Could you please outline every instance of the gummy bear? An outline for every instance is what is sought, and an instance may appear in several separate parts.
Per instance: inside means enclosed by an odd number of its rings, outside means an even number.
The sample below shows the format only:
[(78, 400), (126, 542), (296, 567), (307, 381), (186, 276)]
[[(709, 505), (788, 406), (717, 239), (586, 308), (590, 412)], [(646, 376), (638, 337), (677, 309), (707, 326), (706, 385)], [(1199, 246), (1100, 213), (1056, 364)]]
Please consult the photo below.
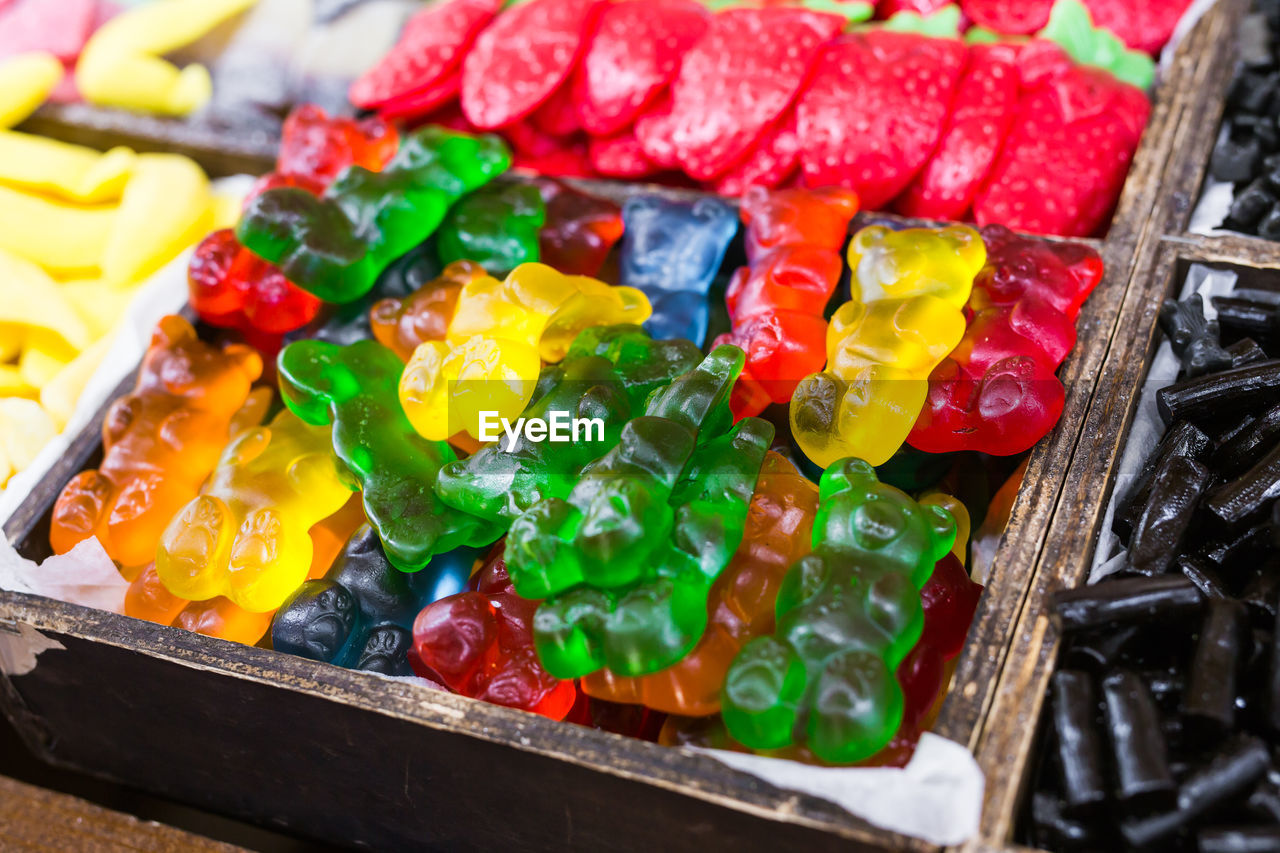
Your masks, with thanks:
[(423, 609), (413, 624), (413, 643), (418, 662), (428, 674), (438, 676), (452, 691), (477, 699), (534, 712), (553, 719), (563, 719), (576, 702), (577, 691), (572, 680), (559, 680), (542, 668), (533, 647), (532, 624), (538, 603), (518, 596), (511, 583), (503, 557), (503, 545), (494, 548), (479, 571), (472, 578), (467, 591), (438, 600)]
[(400, 400), (409, 419), (422, 436), (441, 441), (462, 431), (480, 439), (483, 429), (482, 414), (515, 420), (533, 396), (542, 362), (560, 362), (578, 333), (589, 326), (641, 322), (649, 316), (649, 304), (641, 292), (625, 287), (613, 287), (586, 276), (566, 276), (543, 264), (522, 264), (501, 281), (487, 276), (474, 276), (461, 288), (444, 341), (422, 342), (406, 365), (400, 385)]
[(783, 579), (776, 605), (777, 625), (773, 636), (757, 638), (746, 645), (728, 670), (723, 697), (723, 718), (732, 736), (754, 749), (774, 749), (804, 742), (818, 758), (833, 763), (851, 763), (869, 757), (888, 744), (899, 729), (905, 704), (895, 673), (922, 635), (924, 620), (920, 592), (953, 544), (957, 526), (948, 512), (937, 506), (921, 506), (904, 493), (878, 481), (871, 466), (859, 459), (847, 459), (829, 467), (823, 474), (813, 534), (814, 551), (796, 563)]
[(468, 283), (487, 275), (479, 264), (468, 261), (455, 261), (447, 266), (438, 277), (423, 285), (406, 298), (391, 297), (378, 301), (371, 310), (370, 319), (373, 336), (407, 362), (419, 345), (427, 341), (444, 341), (462, 288)]
[(722, 574), (714, 582), (707, 602), (708, 626), (695, 648), (679, 663), (658, 672), (637, 678), (622, 678), (604, 669), (583, 678), (580, 686), (590, 696), (617, 702), (642, 704), (667, 713), (700, 717), (720, 711), (720, 691), (731, 663), (748, 640), (774, 632), (774, 602), (783, 577), (794, 562), (809, 553), (813, 521), (818, 505), (818, 488), (781, 455), (771, 450), (765, 458), (750, 506), (742, 542)]
[(563, 363), (543, 367), (533, 399), (523, 416), (551, 421), (561, 412), (567, 417), (600, 418), (604, 428), (599, 436), (590, 431), (575, 441), (562, 444), (530, 441), (522, 432), (511, 447), (504, 438), (444, 467), (436, 483), (436, 493), (446, 503), (506, 527), (527, 510), (544, 499), (568, 497), (584, 468), (617, 444), (623, 424), (642, 409), (648, 394), (692, 369), (702, 359), (699, 350), (688, 341), (654, 342), (636, 326), (594, 327), (580, 334)]
[(346, 544), (323, 579), (307, 581), (283, 603), (272, 621), (272, 647), (276, 650), (353, 669), (370, 670), (389, 675), (412, 675), (407, 656), (412, 644), (412, 623), (423, 606), (464, 589), (481, 552), (466, 546), (435, 556), (422, 571), (407, 575), (389, 564), (375, 530), (363, 524)]
[(290, 409), (305, 422), (316, 425), (333, 424), (333, 451), (361, 484), (366, 515), (379, 534), (388, 557), (400, 571), (421, 570), (432, 556), (464, 545), (481, 546), (498, 537), (478, 519), (442, 504), (434, 495), (433, 486), (441, 467), (457, 457), (445, 442), (431, 442), (416, 434), (400, 407), (396, 390), (402, 364), (393, 352), (375, 341), (366, 340), (345, 346), (310, 340), (291, 343), (279, 354), (278, 365), (282, 395)]
[(516, 590), (536, 597), (551, 596), (538, 611), (533, 630), (540, 660), (550, 673), (563, 677), (583, 676), (605, 666), (618, 675), (644, 675), (678, 662), (691, 650), (706, 629), (708, 591), (740, 543), (752, 492), (774, 430), (770, 423), (746, 418), (726, 434), (715, 434), (715, 415), (722, 410), (742, 359), (740, 351), (728, 347), (715, 350), (699, 367), (652, 396), (644, 416), (631, 420), (623, 429), (618, 445), (587, 469), (566, 500), (551, 499), (534, 506), (513, 524), (507, 541)]
[(902, 446), (927, 399), (929, 374), (957, 346), (966, 331), (963, 312), (976, 276), (986, 261), (986, 250), (978, 231), (962, 225), (941, 229), (908, 229), (897, 233), (876, 225), (858, 231), (850, 245), (851, 299), (836, 312), (827, 331), (827, 370), (802, 380), (791, 402), (790, 420), (794, 437), (808, 458), (821, 467), (854, 455), (876, 466), (884, 463)]
[(479, 188), (510, 166), (510, 152), (497, 137), (462, 134), (428, 126), (406, 136), (394, 158), (378, 173), (356, 165), (343, 171), (320, 199), (299, 188), (276, 188), (260, 194), (248, 204), (235, 233), (242, 244), (267, 261), (278, 264), (289, 280), (326, 301), (343, 303), (356, 300), (368, 292), (388, 265), (434, 233), (450, 207), (466, 194)]
[(266, 426), (247, 430), (231, 441), (201, 494), (175, 515), (167, 527), (156, 555), (156, 570), (162, 582), (175, 595), (192, 600), (205, 600), (221, 595), (250, 612), (274, 611), (306, 578), (313, 557), (309, 528), (342, 508), (353, 488), (345, 471), (332, 454), (331, 427), (307, 425), (286, 408)]
[(976, 279), (967, 305), (971, 319), (961, 343), (930, 375), (928, 398), (908, 439), (911, 446), (934, 454), (968, 449), (1000, 456), (1014, 455), (1029, 449), (1055, 426), (1065, 405), (1065, 391), (1055, 372), (1076, 342), (1075, 321), (1082, 304), (1103, 277), (1103, 261), (1093, 249), (1080, 244), (1022, 238), (1002, 226), (988, 226), (981, 231), (988, 250), (987, 264)]
[(52, 513), (50, 541), (55, 553), (65, 553), (85, 538), (96, 535), (108, 555), (124, 567), (144, 566), (152, 561), (163, 530), (176, 512), (197, 494), (203, 481), (214, 468), (228, 438), (230, 423), (248, 397), (251, 384), (262, 374), (262, 361), (255, 351), (240, 344), (218, 348), (201, 342), (189, 322), (178, 316), (166, 316), (158, 323), (140, 368), (134, 391), (112, 403), (103, 423), (103, 460), (97, 468), (80, 473), (63, 488)]
[(701, 346), (706, 338), (708, 322), (708, 293), (726, 252), (737, 231), (737, 222), (732, 208), (718, 199), (704, 198), (694, 202), (675, 201), (660, 197), (643, 195), (629, 198), (623, 206), (624, 231), (620, 260), (621, 284), (639, 289), (650, 299), (654, 312), (645, 329), (657, 339), (685, 338)]
[(465, 260), (477, 263), (491, 275), (504, 276), (523, 263), (539, 261), (539, 233), (546, 219), (546, 207), (538, 188), (528, 183), (504, 183), (486, 186), (462, 199), (450, 211), (437, 235), (437, 246), (441, 262), (445, 264)]
[(621, 209), (612, 201), (580, 192), (557, 180), (549, 178), (537, 178), (534, 182), (539, 189), (546, 207), (546, 222), (539, 235), (540, 261), (569, 275), (598, 276), (610, 251), (625, 232)]
[(733, 331), (716, 341), (737, 345), (748, 355), (732, 400), (735, 415), (758, 415), (770, 404), (789, 402), (801, 378), (822, 370), (828, 328), (823, 314), (845, 268), (839, 252), (847, 237), (849, 223), (858, 210), (857, 194), (844, 189), (771, 191), (752, 186), (743, 197), (741, 211), (747, 227), (746, 249), (750, 266), (736, 270), (725, 296)]

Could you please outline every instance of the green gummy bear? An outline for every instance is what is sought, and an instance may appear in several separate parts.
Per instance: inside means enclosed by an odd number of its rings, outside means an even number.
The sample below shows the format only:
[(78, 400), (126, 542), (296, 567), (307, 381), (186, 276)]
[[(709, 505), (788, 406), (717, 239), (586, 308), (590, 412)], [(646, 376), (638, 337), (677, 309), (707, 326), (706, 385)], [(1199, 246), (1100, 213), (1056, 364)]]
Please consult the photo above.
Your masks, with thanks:
[(510, 167), (511, 155), (504, 142), (492, 135), (474, 136), (429, 126), (405, 136), (395, 156), (380, 173), (353, 165), (342, 172), (319, 200), (295, 188), (272, 189), (249, 202), (235, 231), (244, 247), (280, 267), (289, 280), (327, 302), (348, 303), (366, 294), (389, 264), (424, 241), (440, 225), (449, 209), (465, 194), (477, 190)]
[(672, 520), (669, 534), (659, 540), (655, 534), (647, 538), (660, 546), (649, 552), (642, 576), (626, 587), (583, 585), (547, 599), (536, 611), (533, 628), (535, 648), (546, 671), (561, 678), (581, 677), (604, 667), (621, 676), (637, 676), (661, 670), (682, 660), (699, 641), (707, 627), (707, 599), (711, 588), (741, 543), (751, 499), (763, 460), (775, 433), (772, 424), (757, 418), (745, 418), (728, 433), (698, 446), (671, 495)]
[(654, 341), (637, 326), (593, 327), (579, 334), (562, 363), (543, 367), (533, 399), (522, 417), (549, 420), (559, 413), (568, 418), (598, 419), (603, 422), (603, 435), (588, 431), (586, 438), (566, 443), (530, 442), (522, 431), (511, 448), (505, 436), (467, 458), (446, 464), (436, 482), (436, 494), (447, 503), (505, 528), (527, 510), (545, 499), (568, 497), (585, 467), (618, 444), (623, 426), (642, 407), (650, 392), (694, 368), (702, 357), (696, 346), (687, 341)]
[(481, 265), (490, 275), (501, 278), (522, 263), (540, 261), (539, 234), (546, 220), (546, 207), (538, 187), (527, 183), (501, 183), (487, 186), (465, 197), (452, 208), (441, 227), (437, 237), (437, 247), (442, 265), (461, 260), (470, 260)]
[(360, 483), (366, 516), (380, 536), (389, 561), (402, 571), (415, 572), (426, 566), (432, 556), (464, 545), (478, 547), (494, 542), (500, 533), (489, 523), (444, 504), (434, 494), (434, 484), (442, 466), (457, 459), (448, 443), (428, 441), (417, 434), (401, 408), (397, 389), (403, 365), (394, 352), (375, 341), (365, 340), (345, 346), (314, 340), (292, 342), (279, 353), (278, 364), (281, 392), (287, 406), (305, 422), (315, 425), (332, 424), (333, 451)]
[(931, 576), (936, 563), (950, 550), (956, 535), (955, 520), (941, 507), (921, 505), (901, 491), (878, 481), (874, 469), (862, 460), (846, 458), (824, 471), (813, 531), (814, 551), (792, 565), (780, 588), (776, 605), (777, 625), (773, 635), (755, 639), (742, 649), (728, 672), (723, 692), (722, 718), (734, 738), (753, 749), (774, 749), (804, 742), (819, 759), (835, 764), (853, 763), (869, 757), (888, 744), (900, 726), (904, 701), (895, 671), (918, 642), (924, 624), (920, 590)]
[(1147, 53), (1130, 49), (1111, 31), (1095, 26), (1088, 10), (1079, 0), (1057, 0), (1051, 12), (1049, 22), (1037, 35), (1061, 46), (1075, 61), (1107, 70), (1120, 80), (1145, 91), (1153, 85), (1155, 77), (1155, 63)]

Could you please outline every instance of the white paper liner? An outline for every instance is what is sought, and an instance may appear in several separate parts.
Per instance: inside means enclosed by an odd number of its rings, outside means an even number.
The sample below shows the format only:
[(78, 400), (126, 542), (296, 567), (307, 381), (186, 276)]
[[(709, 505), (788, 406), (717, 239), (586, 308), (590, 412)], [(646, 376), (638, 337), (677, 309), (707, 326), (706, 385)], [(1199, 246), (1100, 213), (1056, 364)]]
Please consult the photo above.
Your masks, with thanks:
[(8, 542), (0, 542), (0, 588), (16, 592), (43, 596), (69, 603), (122, 614), (129, 583), (122, 578), (114, 563), (104, 550), (95, 536), (79, 543), (66, 554), (51, 556), (39, 565), (20, 556)]
[[(1166, 339), (1161, 342), (1142, 388), (1132, 430), (1126, 440), (1113, 491), (1107, 507), (1088, 579), (1090, 585), (1124, 568), (1128, 553), (1112, 529), (1117, 503), (1129, 490), (1139, 475), (1145, 462), (1159, 443), (1166, 430), (1156, 406), (1157, 391), (1174, 383), (1180, 368), (1180, 362)], [(1214, 319), (1216, 314), (1211, 302), (1211, 297), (1232, 292), (1236, 288), (1237, 274), (1227, 270), (1218, 270), (1197, 264), (1190, 268), (1179, 297), (1183, 300), (1194, 293), (1201, 293), (1207, 318)]]
[(820, 797), (881, 828), (941, 845), (961, 844), (974, 836), (979, 826), (985, 783), (976, 761), (966, 748), (938, 735), (923, 733), (916, 750), (906, 768), (822, 768), (787, 760), (713, 749), (694, 749), (733, 768), (755, 776), (779, 788)]

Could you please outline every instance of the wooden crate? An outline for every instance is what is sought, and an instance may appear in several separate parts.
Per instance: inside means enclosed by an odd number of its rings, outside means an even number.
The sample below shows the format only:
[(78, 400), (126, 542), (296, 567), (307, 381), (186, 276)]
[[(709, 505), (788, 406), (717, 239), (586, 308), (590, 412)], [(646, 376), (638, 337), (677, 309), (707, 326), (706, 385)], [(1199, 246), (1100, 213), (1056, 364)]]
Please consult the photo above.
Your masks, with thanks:
[[(341, 838), (380, 850), (416, 846), (544, 848), (777, 849), (779, 844), (850, 850), (932, 850), (932, 846), (877, 829), (819, 798), (783, 791), (690, 750), (662, 747), (373, 676), (31, 596), (0, 592), (0, 631), (38, 630), (67, 649), (46, 652), (29, 675), (0, 679), (0, 704), (34, 750), (46, 760), (166, 794), (205, 808), (327, 839)], [(988, 779), (989, 810), (1015, 798), (1018, 777), (986, 761), (991, 730), (1015, 736), (1016, 720), (997, 716), (1008, 702), (1000, 677), (1011, 646), (1021, 654), (1026, 642), (1021, 617), (1043, 597), (1048, 553), (1056, 552), (1069, 501), (1091, 498), (1078, 475), (1084, 449), (1098, 442), (1095, 391), (1116, 347), (1133, 345), (1134, 303), (1162, 231), (1152, 224), (1172, 207), (1165, 178), (1178, 154), (1189, 147), (1188, 100), (1232, 64), (1233, 34), (1246, 0), (1221, 0), (1180, 48), (1156, 98), (1154, 113), (1106, 240), (1095, 242), (1107, 264), (1106, 277), (1081, 314), (1079, 344), (1059, 373), (1067, 389), (1066, 409), (1058, 427), (1030, 453), (1028, 468), (936, 731), (982, 752)], [(28, 556), (47, 554), (48, 512), (64, 482), (98, 457), (101, 412), (4, 530)], [(141, 147), (171, 146), (194, 156), (216, 173), (268, 165), (261, 153), (209, 146), (166, 125), (167, 138)], [(118, 118), (99, 121), (97, 132), (43, 112), (31, 128), (95, 145), (136, 144)], [(617, 198), (647, 187), (589, 182), (585, 188)]]
[[(1162, 336), (1157, 323), (1161, 301), (1179, 294), (1189, 265), (1199, 263), (1227, 266), (1242, 272), (1280, 269), (1280, 244), (1247, 235), (1202, 236), (1186, 231), (1204, 183), (1237, 59), (1232, 50), (1201, 53), (1188, 79), (1194, 80), (1181, 104), (1172, 139), (1173, 149), (1161, 182), (1163, 188), (1152, 211), (1148, 232), (1135, 249), (1133, 275), (1117, 311), (1117, 333), (1108, 348), (1093, 397), (1083, 418), (1083, 428), (1022, 607), (1011, 627), (1012, 642), (1001, 674), (993, 689), (995, 698), (975, 743), (975, 754), (987, 778), (986, 804), (979, 837), (958, 851), (1028, 851), (1012, 842), (1032, 777), (1041, 717), (1062, 639), (1048, 618), (1047, 601), (1052, 592), (1082, 585), (1088, 575), (1144, 381)], [(1235, 46), (1237, 29), (1250, 4), (1233, 2), (1220, 6), (1216, 20), (1196, 36)]]

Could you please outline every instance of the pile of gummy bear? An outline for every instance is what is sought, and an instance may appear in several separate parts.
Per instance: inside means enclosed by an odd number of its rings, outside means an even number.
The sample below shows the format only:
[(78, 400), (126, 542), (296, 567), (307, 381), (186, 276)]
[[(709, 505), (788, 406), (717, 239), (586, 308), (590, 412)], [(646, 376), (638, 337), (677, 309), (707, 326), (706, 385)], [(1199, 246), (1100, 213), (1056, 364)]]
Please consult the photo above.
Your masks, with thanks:
[[(700, 742), (837, 764), (904, 761), (937, 710), (983, 589), (965, 570), (970, 525), (986, 514), (993, 490), (1061, 417), (1065, 391), (1054, 373), (1075, 344), (1075, 317), (1104, 271), (1091, 247), (1022, 237), (1000, 226), (862, 230), (847, 236), (860, 202), (851, 190), (751, 189), (738, 212), (721, 199), (694, 194), (632, 195), (621, 206), (552, 180), (502, 177), (513, 157), (501, 139), (430, 127), (404, 133), (379, 119), (335, 119), (305, 106), (288, 118), (276, 170), (254, 186), (235, 228), (210, 234), (189, 264), (190, 301), (206, 331), (172, 315), (158, 324), (133, 392), (113, 402), (103, 424), (103, 461), (66, 484), (53, 510), (50, 541), (59, 554), (94, 536), (130, 583), (125, 612), (142, 619), (365, 671), (425, 677), (461, 695), (670, 743)], [(572, 441), (540, 441), (557, 421), (574, 422)], [(719, 271), (731, 251), (746, 261), (726, 278)]]
[[(1154, 66), (1150, 56), (1167, 42), (1190, 0), (1130, 3), (1070, 0), (931, 2), (833, 2), (817, 8), (781, 2), (709, 4), (692, 0), (530, 0), (505, 7), (500, 0), (449, 0), (427, 6), (408, 23), (398, 44), (349, 90), (352, 103), (390, 118), (441, 123), (462, 130), (500, 132), (516, 152), (516, 165), (542, 174), (634, 178), (704, 186), (734, 196), (751, 186), (842, 186), (857, 191), (864, 207), (941, 220), (970, 218), (1034, 233), (1089, 237), (1106, 227), (1146, 124)], [(876, 12), (889, 21), (853, 27)]]

